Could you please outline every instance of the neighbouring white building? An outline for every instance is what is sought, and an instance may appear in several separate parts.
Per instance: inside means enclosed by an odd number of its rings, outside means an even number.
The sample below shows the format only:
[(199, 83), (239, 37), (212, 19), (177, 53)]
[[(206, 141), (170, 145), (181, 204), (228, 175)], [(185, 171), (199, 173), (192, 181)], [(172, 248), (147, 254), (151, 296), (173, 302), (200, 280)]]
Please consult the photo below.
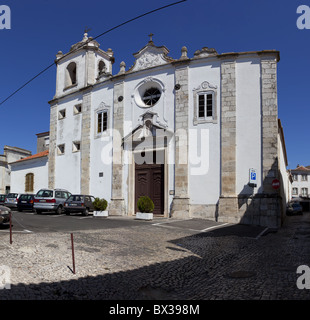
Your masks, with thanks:
[(10, 163), (29, 156), (31, 155), (31, 151), (17, 147), (7, 146), (8, 145), (4, 146), (4, 151), (3, 155), (0, 155), (0, 194), (6, 194), (10, 192), (12, 190), (11, 185), (11, 167)]
[[(273, 50), (219, 54), (216, 50), (205, 47), (196, 51), (193, 57), (188, 57), (186, 47), (182, 47), (179, 59), (168, 57), (169, 50), (164, 46), (156, 46), (151, 38), (143, 48), (134, 54), (135, 64), (128, 69), (123, 61), (118, 71), (113, 74), (114, 52), (110, 49), (104, 51), (99, 48), (99, 44), (86, 34), (82, 41), (72, 46), (68, 53), (58, 52), (55, 62), (57, 66), (56, 91), (54, 98), (50, 102), (50, 120), (48, 164), (42, 162), (33, 168), (42, 168), (41, 174), (34, 172), (34, 177), (45, 174), (47, 179), (39, 183), (43, 186), (68, 189), (72, 193), (90, 194), (108, 199), (110, 215), (135, 215), (137, 198), (142, 195), (149, 195), (155, 203), (154, 213), (168, 217), (188, 218), (194, 217), (275, 227), (281, 226), (290, 183), (286, 169), (287, 163), (283, 131), (278, 118), (277, 87), (277, 66), (280, 52)], [(32, 158), (17, 163), (27, 165), (19, 179), (25, 179), (26, 170), (31, 171), (31, 161), (38, 161)], [(281, 184), (280, 188), (275, 189), (277, 178)]]
[(310, 166), (305, 166), (299, 165), (294, 169), (290, 170), (293, 179), (292, 188), (292, 198), (309, 198), (310, 194)]

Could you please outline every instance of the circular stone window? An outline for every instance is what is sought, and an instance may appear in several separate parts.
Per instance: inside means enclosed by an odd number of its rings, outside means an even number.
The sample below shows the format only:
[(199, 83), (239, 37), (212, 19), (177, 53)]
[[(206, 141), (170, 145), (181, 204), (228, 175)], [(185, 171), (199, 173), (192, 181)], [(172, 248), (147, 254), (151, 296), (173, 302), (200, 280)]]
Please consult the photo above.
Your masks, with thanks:
[(162, 98), (162, 96), (164, 91), (164, 87), (163, 85), (159, 80), (149, 77), (139, 83), (134, 90), (134, 94), (132, 96), (137, 106), (138, 106), (142, 108), (151, 108), (159, 103)]
[(161, 93), (159, 89), (157, 88), (152, 87), (152, 88), (147, 89), (144, 94), (142, 98), (142, 100), (145, 104), (147, 106), (153, 106), (157, 103), (161, 96)]

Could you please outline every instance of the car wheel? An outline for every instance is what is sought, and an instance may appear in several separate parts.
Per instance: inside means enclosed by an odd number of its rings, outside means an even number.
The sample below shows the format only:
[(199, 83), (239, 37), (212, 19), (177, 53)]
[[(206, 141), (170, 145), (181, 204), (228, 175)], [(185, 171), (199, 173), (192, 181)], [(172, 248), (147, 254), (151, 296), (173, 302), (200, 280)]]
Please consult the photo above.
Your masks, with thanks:
[(86, 208), (83, 213), (84, 216), (88, 216), (89, 214), (89, 210), (90, 209)]
[(59, 206), (56, 211), (56, 214), (60, 215), (61, 213), (62, 215), (62, 208), (63, 207)]

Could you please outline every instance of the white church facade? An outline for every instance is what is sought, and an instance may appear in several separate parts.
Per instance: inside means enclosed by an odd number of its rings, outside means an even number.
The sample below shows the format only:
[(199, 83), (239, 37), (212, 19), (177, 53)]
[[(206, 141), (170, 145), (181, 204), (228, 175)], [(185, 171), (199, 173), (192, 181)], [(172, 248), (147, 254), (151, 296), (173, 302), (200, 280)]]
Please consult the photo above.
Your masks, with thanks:
[(140, 195), (150, 195), (155, 205), (154, 213), (165, 217), (188, 218), (193, 217), (268, 226), (280, 226), (283, 215), (283, 190), (272, 188), (272, 182), (276, 179), (286, 182), (286, 167), (287, 163), (283, 133), (278, 117), (277, 88), (277, 64), (279, 60), (279, 52), (274, 50), (219, 54), (216, 50), (205, 47), (196, 51), (193, 57), (188, 57), (186, 47), (182, 47), (179, 59), (170, 58), (166, 46), (156, 46), (151, 37), (146, 46), (134, 54), (135, 62), (129, 69), (122, 61), (118, 73), (113, 73), (114, 54), (111, 49), (102, 51), (97, 42), (85, 34), (82, 41), (72, 46), (68, 53), (57, 52), (55, 63), (57, 67), (56, 94), (50, 103), (50, 122), (47, 184), (49, 188), (64, 188), (73, 193), (91, 194), (96, 197), (104, 197), (108, 202), (110, 215), (136, 215), (136, 202)]

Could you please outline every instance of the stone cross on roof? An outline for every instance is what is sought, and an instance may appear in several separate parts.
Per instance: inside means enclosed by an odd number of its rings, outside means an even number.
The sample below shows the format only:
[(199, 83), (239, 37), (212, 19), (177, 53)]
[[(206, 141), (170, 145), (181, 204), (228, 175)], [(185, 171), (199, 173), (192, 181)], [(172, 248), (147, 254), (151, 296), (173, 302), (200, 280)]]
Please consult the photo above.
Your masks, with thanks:
[(155, 34), (151, 33), (148, 35), (150, 38), (149, 42), (153, 42), (152, 39), (152, 38), (154, 35)]

